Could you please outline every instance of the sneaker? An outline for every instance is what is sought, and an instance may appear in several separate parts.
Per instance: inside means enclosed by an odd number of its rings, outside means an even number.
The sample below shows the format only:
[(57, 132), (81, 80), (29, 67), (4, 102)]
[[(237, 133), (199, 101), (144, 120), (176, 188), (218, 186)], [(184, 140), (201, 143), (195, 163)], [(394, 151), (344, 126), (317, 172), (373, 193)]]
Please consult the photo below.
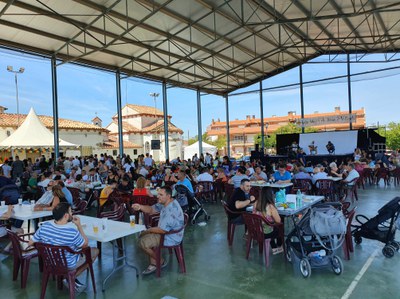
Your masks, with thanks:
[[(86, 289), (86, 285), (83, 284), (78, 280), (76, 278), (75, 283), (75, 292), (78, 294), (82, 292)], [(69, 283), (67, 279), (63, 279), (63, 284), (68, 291), (69, 289)]]
[(273, 256), (274, 255), (279, 254), (283, 252), (284, 251), (282, 246), (275, 248), (272, 249)]

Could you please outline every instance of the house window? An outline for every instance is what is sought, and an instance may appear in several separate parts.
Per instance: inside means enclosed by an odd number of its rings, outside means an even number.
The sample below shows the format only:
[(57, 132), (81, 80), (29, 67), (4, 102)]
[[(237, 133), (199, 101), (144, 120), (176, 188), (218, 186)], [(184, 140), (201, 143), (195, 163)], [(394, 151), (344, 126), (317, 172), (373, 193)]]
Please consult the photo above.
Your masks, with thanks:
[(8, 129), (6, 132), (6, 133), (8, 137), (12, 134), (11, 133)]
[(145, 143), (145, 153), (149, 153), (150, 151), (150, 144), (147, 140)]
[(117, 156), (117, 150), (113, 150), (113, 156)]
[(133, 152), (134, 155), (137, 155), (137, 149), (134, 149)]

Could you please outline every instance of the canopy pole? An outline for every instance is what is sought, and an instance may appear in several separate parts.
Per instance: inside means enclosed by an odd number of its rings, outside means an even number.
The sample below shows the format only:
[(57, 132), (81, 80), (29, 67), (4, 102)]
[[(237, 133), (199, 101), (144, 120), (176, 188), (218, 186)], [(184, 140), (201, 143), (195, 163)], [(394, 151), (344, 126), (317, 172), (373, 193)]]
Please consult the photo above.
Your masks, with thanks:
[[(302, 65), (300, 65), (299, 68), (299, 73), (300, 97), (301, 111), (301, 115), (302, 121), (304, 118), (304, 102), (303, 85), (303, 78)], [(305, 129), (303, 125), (301, 129), (302, 131), (303, 134), (305, 131)]]
[(198, 132), (199, 155), (200, 157), (203, 153), (202, 144), (202, 129), (201, 110), (201, 102), (200, 91), (201, 90), (197, 89), (197, 114)]
[(230, 137), (229, 120), (229, 105), (228, 101), (229, 99), (227, 94), (223, 96), (225, 97), (226, 114), (226, 125), (227, 143), (227, 156), (230, 157)]
[(51, 63), (52, 85), (52, 94), (53, 116), (53, 125), (54, 147), (54, 155), (55, 159), (54, 161), (56, 164), (59, 157), (59, 136), (58, 115), (58, 98), (57, 77), (57, 66), (56, 64), (57, 60), (55, 55), (53, 55), (51, 59)]
[(351, 131), (352, 129), (352, 122), (351, 118), (352, 110), (352, 102), (351, 83), (351, 79), (350, 60), (350, 56), (351, 55), (347, 54), (347, 78), (348, 94), (349, 112), (349, 127)]
[(262, 79), (259, 83), (260, 102), (260, 109), (261, 127), (261, 149), (262, 153), (264, 153), (265, 141), (264, 121), (263, 104), (263, 84)]
[(169, 142), (168, 123), (168, 113), (167, 104), (168, 106), (167, 97), (167, 86), (165, 81), (163, 81), (162, 86), (163, 105), (164, 123), (164, 134), (165, 154), (165, 158), (166, 160), (170, 158), (169, 153)]
[(117, 105), (118, 124), (119, 154), (122, 159), (122, 157), (124, 152), (123, 143), (122, 114), (121, 95), (121, 77), (120, 70), (116, 70), (116, 85)]

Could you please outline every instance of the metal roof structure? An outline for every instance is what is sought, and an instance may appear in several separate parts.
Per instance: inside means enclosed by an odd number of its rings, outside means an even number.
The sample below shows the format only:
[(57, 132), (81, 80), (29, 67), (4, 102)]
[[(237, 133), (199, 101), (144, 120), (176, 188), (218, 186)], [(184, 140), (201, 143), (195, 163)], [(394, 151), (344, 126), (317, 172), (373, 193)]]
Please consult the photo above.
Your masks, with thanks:
[(374, 0), (209, 0), (27, 0), (0, 0), (0, 46), (48, 56), (56, 57), (59, 64), (76, 63), (113, 71), (119, 70), (122, 74), (164, 82), (172, 85), (194, 89), (213, 94), (224, 95), (299, 65), (324, 54), (371, 53), (386, 53), (399, 51), (400, 45), (400, 1)]

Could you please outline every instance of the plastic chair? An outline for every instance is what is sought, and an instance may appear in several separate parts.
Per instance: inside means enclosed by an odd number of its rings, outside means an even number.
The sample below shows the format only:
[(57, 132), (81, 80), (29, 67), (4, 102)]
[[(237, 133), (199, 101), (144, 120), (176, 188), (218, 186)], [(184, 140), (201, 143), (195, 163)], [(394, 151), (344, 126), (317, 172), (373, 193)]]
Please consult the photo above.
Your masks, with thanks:
[(332, 201), (334, 201), (335, 197), (334, 192), (334, 183), (332, 180), (328, 179), (320, 179), (315, 182), (316, 190), (317, 195), (321, 195), (325, 197), (325, 199), (329, 199), (328, 198)]
[(283, 224), (275, 224), (268, 222), (265, 218), (260, 215), (248, 213), (244, 213), (243, 216), (245, 225), (247, 226), (248, 233), (246, 247), (246, 259), (249, 259), (250, 250), (251, 246), (253, 240), (257, 241), (259, 248), (259, 253), (262, 254), (264, 250), (265, 264), (267, 268), (269, 265), (270, 243), (270, 239), (265, 239), (263, 228), (263, 224), (265, 224), (273, 227), (277, 227), (279, 231), (279, 235), (278, 237), (283, 239)]
[[(24, 239), (24, 237), (30, 236), (34, 234), (17, 235), (16, 233), (11, 231), (12, 230), (7, 229), (7, 233), (12, 244), (12, 249), (14, 262), (13, 269), (13, 280), (16, 281), (20, 267), (21, 269), (21, 288), (25, 288), (26, 286), (29, 269), (31, 259), (32, 259), (38, 256), (38, 251), (32, 247), (25, 249), (22, 248), (21, 244), (26, 244), (30, 241)], [(42, 272), (43, 267), (41, 261), (39, 261), (40, 272)]]
[(196, 188), (197, 191), (198, 189), (198, 192), (196, 192), (196, 197), (204, 199), (204, 200), (209, 199), (214, 202), (216, 201), (216, 197), (215, 190), (213, 184), (213, 182), (198, 182)]
[[(96, 292), (96, 288), (93, 267), (93, 262), (90, 247), (87, 247), (78, 252), (74, 251), (69, 246), (59, 246), (37, 242), (35, 246), (43, 262), (43, 272), (41, 294), (40, 298), (44, 299), (48, 281), (50, 275), (57, 276), (58, 286), (62, 290), (62, 281), (63, 277), (68, 277), (69, 284), (70, 298), (71, 299), (75, 298), (75, 278), (85, 270), (89, 270), (91, 276), (94, 293)], [(65, 255), (66, 251), (73, 254), (80, 254), (85, 256), (85, 261), (74, 269), (70, 269), (68, 266)]]
[(232, 195), (234, 191), (234, 187), (233, 184), (225, 183), (224, 182), (225, 195), (225, 199), (228, 200)]
[(357, 183), (359, 179), (360, 178), (354, 178), (354, 179), (344, 184), (346, 185), (344, 186), (345, 192), (346, 199), (349, 193), (350, 191), (351, 199), (352, 204), (354, 201), (354, 197), (358, 202)]
[(88, 205), (87, 201), (83, 200), (81, 200), (75, 207), (72, 211), (72, 214), (75, 215), (84, 215), (84, 214), (86, 210), (87, 205)]
[(304, 193), (310, 195), (311, 193), (312, 187), (312, 183), (311, 179), (295, 179), (293, 183), (293, 186), (291, 192), (292, 194), (296, 194), (299, 189), (302, 193)]
[(230, 210), (226, 202), (222, 200), (221, 201), (222, 204), (227, 217), (228, 222), (227, 227), (227, 235), (228, 245), (231, 246), (233, 242), (235, 229), (236, 228), (236, 224), (232, 222), (229, 218), (229, 215), (232, 214), (236, 214), (241, 215), (245, 213), (243, 212), (237, 212)]
[(214, 181), (215, 194), (216, 200), (218, 196), (219, 199), (223, 199), (224, 186), (224, 182), (223, 184), (222, 179), (218, 179)]
[(376, 184), (380, 184), (379, 183), (382, 178), (384, 181), (385, 187), (388, 183), (389, 185), (389, 169), (387, 168), (378, 168), (375, 173)]
[(161, 276), (161, 252), (163, 248), (167, 248), (168, 249), (170, 254), (172, 254), (172, 248), (175, 252), (175, 254), (179, 264), (182, 273), (186, 273), (186, 269), (184, 257), (183, 244), (183, 238), (182, 240), (179, 244), (171, 246), (168, 246), (164, 245), (164, 241), (165, 235), (173, 234), (181, 232), (186, 226), (188, 222), (189, 218), (189, 215), (185, 213), (184, 216), (184, 226), (177, 230), (172, 230), (164, 234), (160, 234), (160, 246), (154, 248), (156, 255), (156, 276), (159, 277)]
[(78, 188), (72, 187), (67, 187), (67, 188), (71, 193), (73, 200), (73, 202), (74, 206), (78, 206), (81, 200), (82, 200), (80, 196), (80, 190)]
[(131, 201), (130, 204), (127, 204), (127, 209), (130, 215), (135, 215), (135, 220), (136, 224), (138, 224), (140, 215), (143, 214), (141, 211), (135, 211), (131, 208), (131, 204), (134, 203), (136, 203), (142, 205), (151, 206), (157, 203), (157, 199), (156, 197), (152, 197), (145, 195), (134, 195), (131, 197)]
[(350, 260), (350, 252), (354, 252), (354, 248), (353, 244), (351, 228), (351, 224), (355, 214), (355, 209), (354, 209), (350, 211), (344, 211), (344, 214), (347, 220), (347, 228), (345, 238), (345, 240), (342, 246), (344, 251), (344, 256), (346, 260)]

